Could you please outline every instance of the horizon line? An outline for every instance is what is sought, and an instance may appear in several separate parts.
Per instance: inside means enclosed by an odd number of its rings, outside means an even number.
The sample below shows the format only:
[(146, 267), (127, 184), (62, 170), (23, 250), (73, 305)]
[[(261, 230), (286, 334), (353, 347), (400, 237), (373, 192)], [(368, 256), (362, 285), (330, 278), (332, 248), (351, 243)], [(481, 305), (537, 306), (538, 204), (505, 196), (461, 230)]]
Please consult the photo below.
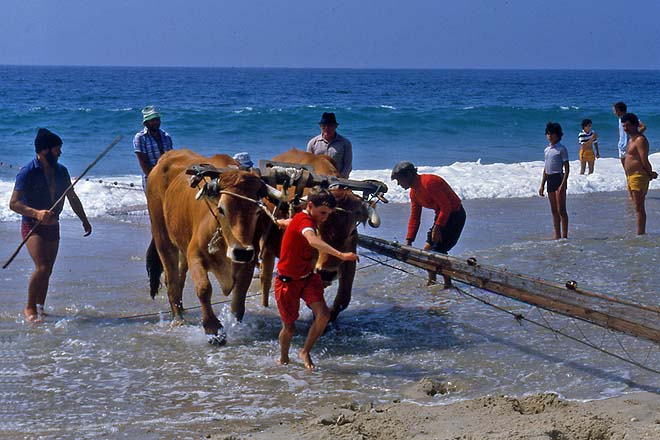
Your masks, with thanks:
[(518, 67), (320, 67), (316, 66), (312, 67), (265, 66), (215, 66), (193, 65), (189, 66), (183, 65), (155, 65), (93, 64), (6, 64), (0, 63), (0, 67), (77, 67), (100, 68), (127, 68), (156, 69), (243, 69), (296, 70), (383, 70), (402, 71), (406, 70), (419, 71), (455, 71), (459, 70), (474, 71), (630, 71), (660, 71), (660, 68), (588, 68), (558, 68)]

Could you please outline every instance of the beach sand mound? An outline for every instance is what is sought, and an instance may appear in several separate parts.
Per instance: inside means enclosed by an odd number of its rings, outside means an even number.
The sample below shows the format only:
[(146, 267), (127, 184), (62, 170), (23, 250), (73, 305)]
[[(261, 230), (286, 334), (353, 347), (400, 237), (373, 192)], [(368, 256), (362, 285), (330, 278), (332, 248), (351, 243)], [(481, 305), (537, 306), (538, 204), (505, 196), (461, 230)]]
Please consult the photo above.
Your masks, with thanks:
[(376, 407), (352, 403), (321, 409), (312, 420), (298, 422), (254, 435), (248, 438), (290, 439), (405, 440), (409, 439), (486, 440), (591, 440), (660, 439), (660, 400), (657, 395), (642, 393), (626, 397), (588, 402), (577, 402), (565, 401), (555, 394), (547, 393), (518, 398), (504, 396), (484, 397), (442, 406), (424, 406), (414, 403), (397, 401)]

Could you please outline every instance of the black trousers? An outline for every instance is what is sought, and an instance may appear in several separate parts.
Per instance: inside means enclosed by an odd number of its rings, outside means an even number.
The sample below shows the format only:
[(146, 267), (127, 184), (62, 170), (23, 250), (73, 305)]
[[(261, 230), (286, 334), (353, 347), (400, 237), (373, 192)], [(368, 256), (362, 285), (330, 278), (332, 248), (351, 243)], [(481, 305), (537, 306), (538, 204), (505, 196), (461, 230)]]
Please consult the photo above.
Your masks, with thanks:
[[(462, 205), (460, 209), (451, 213), (445, 227), (441, 228), (442, 241), (431, 248), (432, 251), (445, 254), (454, 247), (459, 239), (465, 224), (466, 218), (466, 213)], [(427, 242), (431, 244), (433, 243), (431, 239), (433, 227), (432, 226), (427, 235)]]

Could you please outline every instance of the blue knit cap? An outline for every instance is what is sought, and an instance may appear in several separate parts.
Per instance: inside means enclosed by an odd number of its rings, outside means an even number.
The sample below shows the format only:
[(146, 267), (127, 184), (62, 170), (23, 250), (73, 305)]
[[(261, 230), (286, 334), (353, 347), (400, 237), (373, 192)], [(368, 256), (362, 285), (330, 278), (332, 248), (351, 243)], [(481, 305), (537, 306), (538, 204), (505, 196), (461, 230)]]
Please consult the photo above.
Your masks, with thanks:
[(38, 132), (34, 140), (35, 150), (37, 153), (45, 149), (49, 149), (63, 144), (62, 139), (57, 135), (49, 130), (45, 128), (39, 128)]

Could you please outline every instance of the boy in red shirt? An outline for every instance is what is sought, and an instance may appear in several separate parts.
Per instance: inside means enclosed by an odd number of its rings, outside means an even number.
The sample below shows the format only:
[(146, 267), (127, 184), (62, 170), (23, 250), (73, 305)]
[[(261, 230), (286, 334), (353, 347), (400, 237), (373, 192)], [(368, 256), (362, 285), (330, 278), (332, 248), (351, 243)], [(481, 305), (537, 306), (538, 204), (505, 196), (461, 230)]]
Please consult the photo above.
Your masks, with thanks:
[(313, 272), (314, 249), (334, 256), (345, 261), (358, 261), (357, 255), (352, 252), (340, 252), (322, 240), (316, 233), (316, 226), (325, 221), (336, 206), (336, 201), (331, 192), (316, 186), (308, 192), (306, 208), (289, 220), (280, 221), (280, 224), (286, 226), (277, 267), (278, 275), (275, 280), (275, 295), (282, 323), (282, 328), (279, 335), (281, 351), (279, 364), (288, 364), (290, 343), (295, 330), (295, 322), (299, 315), (300, 299), (304, 300), (308, 307), (313, 311), (315, 318), (299, 356), (307, 369), (314, 369), (314, 364), (310, 355), (311, 348), (325, 329), (330, 317), (330, 313), (323, 295), (323, 285), (319, 274)]

